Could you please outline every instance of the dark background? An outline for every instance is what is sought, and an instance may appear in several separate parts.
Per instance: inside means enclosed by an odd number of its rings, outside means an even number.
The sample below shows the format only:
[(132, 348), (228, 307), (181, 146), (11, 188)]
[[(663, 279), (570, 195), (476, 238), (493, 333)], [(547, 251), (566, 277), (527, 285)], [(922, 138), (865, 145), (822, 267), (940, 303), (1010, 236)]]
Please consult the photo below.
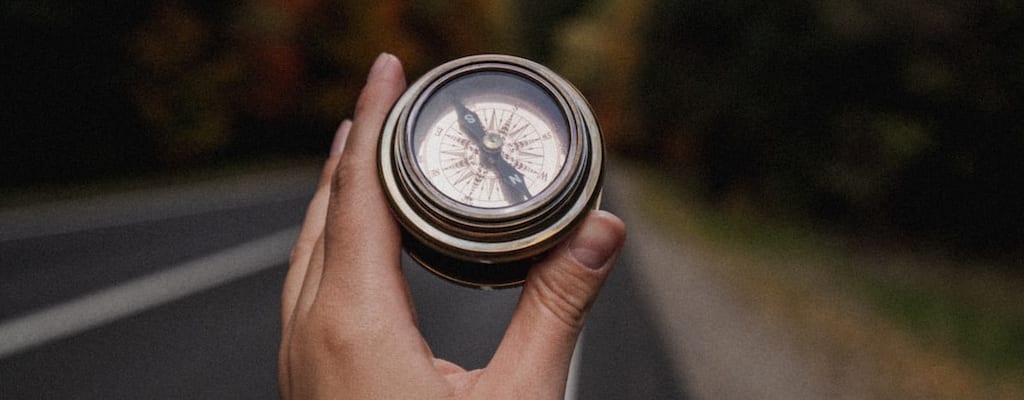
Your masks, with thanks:
[(6, 190), (180, 171), (272, 158), (321, 155), (335, 124), (351, 110), (369, 63), (380, 50), (394, 53), (404, 60), (410, 79), (449, 58), (481, 52), (509, 52), (551, 64), (580, 86), (598, 109), (614, 152), (659, 165), (709, 202), (725, 207), (755, 208), (839, 230), (913, 243), (921, 241), (988, 256), (1021, 247), (1024, 222), (1024, 178), (1022, 98), (1023, 72), (1021, 7), (1012, 2), (900, 2), (845, 1), (725, 2), (656, 1), (633, 3), (598, 1), (451, 2), (256, 0), (234, 4), (184, 0), (81, 2), (46, 0), (5, 2), (0, 10), (4, 105), (0, 111), (0, 186)]

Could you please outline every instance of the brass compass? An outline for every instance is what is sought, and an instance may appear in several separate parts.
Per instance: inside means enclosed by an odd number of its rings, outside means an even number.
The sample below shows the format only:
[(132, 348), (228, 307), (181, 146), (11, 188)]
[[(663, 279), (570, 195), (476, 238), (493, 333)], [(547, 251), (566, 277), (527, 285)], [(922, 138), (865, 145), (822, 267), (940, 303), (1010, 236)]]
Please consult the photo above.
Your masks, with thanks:
[(603, 172), (603, 141), (597, 122), (587, 102), (573, 86), (544, 66), (525, 59), (504, 55), (477, 55), (454, 60), (431, 70), (411, 85), (393, 107), (383, 127), (379, 149), (379, 173), (392, 210), (403, 228), (403, 243), (409, 255), (434, 273), (458, 283), (480, 287), (501, 287), (523, 283), (529, 266), (571, 232), (589, 210), (598, 207)]

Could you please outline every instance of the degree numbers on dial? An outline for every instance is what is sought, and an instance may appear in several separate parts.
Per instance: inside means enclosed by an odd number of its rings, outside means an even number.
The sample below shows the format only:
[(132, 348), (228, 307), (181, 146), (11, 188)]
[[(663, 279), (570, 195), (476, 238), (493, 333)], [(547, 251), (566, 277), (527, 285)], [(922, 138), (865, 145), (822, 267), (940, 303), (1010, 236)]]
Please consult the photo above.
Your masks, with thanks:
[[(515, 105), (502, 102), (481, 102), (465, 105), (472, 113), (463, 115), (464, 119), (477, 117), (488, 138), (476, 139), (459, 124), (459, 115), (453, 108), (442, 114), (423, 136), (417, 152), (418, 165), (433, 186), (446, 196), (469, 206), (484, 208), (497, 208), (515, 205), (523, 201), (513, 194), (506, 192), (510, 185), (521, 187), (524, 183), (530, 198), (543, 191), (557, 176), (565, 161), (566, 146), (562, 137), (552, 130), (551, 125), (539, 116)], [(482, 149), (480, 143), (486, 146), (495, 146), (494, 155), (504, 160), (503, 166), (510, 166), (518, 173), (505, 177), (499, 176), (494, 166), (487, 163), (486, 149)], [(499, 179), (514, 179), (518, 182), (500, 182)]]

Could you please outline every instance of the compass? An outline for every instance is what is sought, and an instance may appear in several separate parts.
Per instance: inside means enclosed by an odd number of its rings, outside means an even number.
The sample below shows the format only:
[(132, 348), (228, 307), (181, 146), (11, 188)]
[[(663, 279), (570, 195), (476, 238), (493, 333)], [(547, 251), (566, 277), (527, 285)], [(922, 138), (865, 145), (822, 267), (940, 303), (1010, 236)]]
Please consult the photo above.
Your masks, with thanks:
[(477, 55), (454, 60), (433, 69), (412, 84), (394, 105), (383, 127), (379, 148), (379, 172), (392, 212), (403, 228), (403, 245), (411, 257), (432, 272), (457, 283), (479, 287), (501, 287), (522, 284), (529, 267), (570, 233), (588, 211), (599, 206), (603, 166), (603, 140), (596, 120), (586, 100), (571, 84), (541, 64), (508, 55)]

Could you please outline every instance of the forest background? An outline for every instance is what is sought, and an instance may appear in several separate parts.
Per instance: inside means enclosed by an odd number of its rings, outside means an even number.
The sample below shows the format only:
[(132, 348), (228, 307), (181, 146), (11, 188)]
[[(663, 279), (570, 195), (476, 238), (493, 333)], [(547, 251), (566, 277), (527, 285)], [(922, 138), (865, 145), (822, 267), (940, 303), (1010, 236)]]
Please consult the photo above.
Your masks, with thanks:
[(713, 202), (727, 206), (764, 208), (834, 227), (906, 241), (925, 239), (960, 249), (997, 253), (1020, 246), (1024, 224), (1024, 156), (1024, 103), (1024, 47), (1020, 7), (1011, 2), (880, 2), (845, 0), (775, 3), (660, 1), (420, 1), (252, 0), (235, 4), (180, 0), (84, 2), (6, 1), (0, 10), (3, 29), (3, 133), (0, 137), (0, 187), (9, 188), (186, 169), (258, 158), (320, 154), (334, 125), (351, 110), (369, 62), (382, 50), (402, 57), (411, 79), (441, 62), (467, 54), (502, 51), (546, 62), (578, 85), (595, 104), (614, 153), (658, 164)]

